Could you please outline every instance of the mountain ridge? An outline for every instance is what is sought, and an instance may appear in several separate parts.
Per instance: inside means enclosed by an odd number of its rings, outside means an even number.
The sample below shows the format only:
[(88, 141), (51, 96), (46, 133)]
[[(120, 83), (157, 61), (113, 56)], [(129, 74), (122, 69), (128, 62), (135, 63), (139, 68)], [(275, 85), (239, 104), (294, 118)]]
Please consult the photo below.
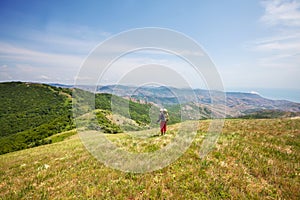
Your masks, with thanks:
[[(119, 85), (111, 84), (98, 86), (96, 87), (96, 91), (92, 91), (91, 88), (95, 88), (95, 86), (85, 85), (74, 85), (55, 83), (48, 83), (49, 85), (57, 87), (68, 88), (80, 88), (91, 92), (102, 93), (112, 93), (107, 91), (107, 90), (112, 91), (112, 88), (118, 87), (121, 88), (126, 89), (130, 88), (131, 90), (139, 88), (154, 89), (167, 88), (179, 90), (193, 91), (198, 92), (202, 92), (209, 93), (210, 90), (203, 89), (197, 88), (196, 89), (184, 88), (169, 87), (161, 86), (145, 86), (139, 87), (131, 85)], [(262, 96), (261, 94), (257, 93), (248, 92), (236, 91), (225, 91), (226, 97), (227, 95), (232, 96), (230, 95), (237, 96), (244, 95), (251, 96), (255, 96), (266, 99), (274, 101), (290, 102), (299, 104), (300, 102), (284, 99), (274, 99)], [(122, 93), (118, 95), (123, 97)]]
[[(141, 100), (144, 99), (148, 99), (151, 101), (155, 100), (159, 103), (166, 104), (187, 103), (200, 104), (210, 106), (213, 104), (217, 106), (224, 102), (219, 102), (219, 98), (214, 102), (212, 102), (212, 98), (210, 96), (210, 92), (215, 92), (201, 89), (197, 89), (193, 90), (191, 89), (175, 88), (159, 87), (150, 89), (146, 87), (142, 87), (138, 88), (137, 87), (112, 85), (97, 88), (97, 92), (102, 93), (111, 93), (116, 95), (125, 97), (128, 96)], [(293, 102), (286, 100), (274, 100), (263, 97), (257, 94), (242, 92), (225, 92), (224, 94), (226, 98), (226, 109), (230, 115), (235, 116), (241, 115), (248, 112), (251, 110), (259, 111), (257, 110), (278, 110), (290, 112), (300, 112), (300, 103)], [(166, 99), (163, 103), (162, 99)], [(175, 97), (174, 92), (176, 95)]]
[[(97, 86), (95, 91), (91, 91), (91, 88), (96, 88), (89, 86), (76, 86), (67, 85), (64, 87), (78, 87), (84, 90), (97, 93), (104, 93), (113, 94), (122, 97), (128, 98), (140, 102), (151, 102), (156, 104), (159, 106), (167, 106), (179, 104), (184, 104), (195, 105), (198, 107), (204, 106), (209, 109), (213, 107), (219, 108), (223, 102), (218, 102), (218, 99), (213, 99), (217, 101), (212, 102), (212, 99), (210, 93), (215, 91), (200, 89), (179, 88), (162, 86), (144, 86), (140, 87), (123, 85), (109, 85)], [(287, 100), (275, 100), (263, 97), (258, 94), (243, 92), (225, 92), (224, 94), (226, 98), (226, 113), (228, 117), (236, 117), (249, 114), (251, 112), (271, 110), (275, 110), (287, 112), (300, 113), (300, 103), (294, 102)]]

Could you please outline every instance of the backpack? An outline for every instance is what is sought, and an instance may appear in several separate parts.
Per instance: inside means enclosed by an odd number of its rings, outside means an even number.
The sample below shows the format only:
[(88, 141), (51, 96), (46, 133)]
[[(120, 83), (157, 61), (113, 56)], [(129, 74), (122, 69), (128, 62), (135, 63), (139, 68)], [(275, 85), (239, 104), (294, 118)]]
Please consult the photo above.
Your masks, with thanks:
[(165, 112), (164, 115), (166, 121), (169, 121), (169, 116), (168, 112)]

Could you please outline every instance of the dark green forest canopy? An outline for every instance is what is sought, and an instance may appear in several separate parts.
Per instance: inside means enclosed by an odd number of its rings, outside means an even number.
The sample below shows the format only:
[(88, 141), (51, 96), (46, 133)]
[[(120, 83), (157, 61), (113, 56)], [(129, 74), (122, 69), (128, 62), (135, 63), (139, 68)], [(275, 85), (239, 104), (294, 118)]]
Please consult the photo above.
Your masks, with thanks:
[[(16, 82), (11, 82), (7, 83), (0, 83), (0, 128), (0, 154), (45, 144), (51, 143), (51, 141), (45, 139), (50, 136), (65, 131), (70, 130), (75, 128), (75, 124), (73, 118), (73, 104), (72, 97), (75, 89), (55, 87), (45, 84)], [(86, 97), (93, 97), (94, 102), (89, 102), (94, 104), (95, 109), (105, 110), (107, 115), (112, 112), (134, 120), (140, 125), (144, 126), (150, 123), (149, 111), (151, 104), (141, 104), (134, 102), (109, 94), (93, 94), (89, 92), (77, 89), (76, 92), (80, 94), (83, 98), (75, 99), (78, 101), (83, 101), (87, 99)], [(112, 133), (122, 132), (119, 126), (109, 121), (104, 114), (97, 114), (97, 120), (103, 132)], [(112, 108), (112, 101), (117, 105)], [(86, 114), (81, 109), (80, 114)]]
[(50, 142), (42, 140), (47, 137), (65, 130), (69, 130), (74, 128), (71, 109), (72, 107), (71, 90), (53, 87), (45, 84), (14, 82), (9, 83), (0, 83), (0, 102), (1, 100), (0, 109), (0, 154), (1, 154), (39, 145)]
[(15, 82), (9, 83), (0, 83), (0, 102), (1, 100), (0, 109), (0, 137), (5, 136), (13, 134), (36, 127), (46, 123), (53, 121), (59, 117), (65, 115), (70, 115), (69, 109), (71, 108), (70, 105), (71, 100), (70, 91), (65, 89), (60, 88), (52, 87), (48, 85), (40, 84), (27, 83)]

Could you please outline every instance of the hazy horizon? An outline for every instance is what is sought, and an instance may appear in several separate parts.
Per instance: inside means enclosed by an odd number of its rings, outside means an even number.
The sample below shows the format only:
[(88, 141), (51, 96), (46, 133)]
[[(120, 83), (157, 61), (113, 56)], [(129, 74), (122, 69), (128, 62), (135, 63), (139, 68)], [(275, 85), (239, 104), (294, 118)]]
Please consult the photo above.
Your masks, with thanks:
[[(274, 100), (285, 100), (300, 103), (300, 89), (293, 89), (273, 88), (224, 88), (225, 93), (226, 92), (235, 92), (248, 93), (257, 94), (265, 98), (266, 98)], [(15, 80), (13, 81), (0, 81), (0, 83), (9, 82), (23, 82), (40, 83), (52, 85), (55, 84), (69, 86), (74, 86), (74, 84), (68, 84), (56, 82), (49, 82), (27, 81)], [(96, 85), (99, 86), (104, 86), (115, 85), (113, 84), (108, 84), (104, 85)], [(134, 85), (124, 85), (127, 86), (138, 87), (140, 86)], [(191, 88), (193, 89), (201, 89), (206, 90), (208, 89), (202, 88)], [(153, 87), (161, 87), (159, 86), (150, 86)], [(182, 88), (182, 89), (186, 89), (186, 88)], [(189, 88), (187, 88), (187, 89), (191, 89)]]

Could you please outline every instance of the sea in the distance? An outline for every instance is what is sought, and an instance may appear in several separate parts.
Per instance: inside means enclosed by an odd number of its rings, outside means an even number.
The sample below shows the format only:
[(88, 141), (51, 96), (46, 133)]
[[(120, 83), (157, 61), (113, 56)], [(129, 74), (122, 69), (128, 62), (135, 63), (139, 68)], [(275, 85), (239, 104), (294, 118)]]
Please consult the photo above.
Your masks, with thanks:
[(294, 102), (300, 103), (300, 89), (278, 89), (272, 88), (274, 89), (260, 88), (236, 88), (234, 89), (227, 89), (227, 91), (239, 92), (256, 93), (265, 98), (276, 100), (286, 100)]

